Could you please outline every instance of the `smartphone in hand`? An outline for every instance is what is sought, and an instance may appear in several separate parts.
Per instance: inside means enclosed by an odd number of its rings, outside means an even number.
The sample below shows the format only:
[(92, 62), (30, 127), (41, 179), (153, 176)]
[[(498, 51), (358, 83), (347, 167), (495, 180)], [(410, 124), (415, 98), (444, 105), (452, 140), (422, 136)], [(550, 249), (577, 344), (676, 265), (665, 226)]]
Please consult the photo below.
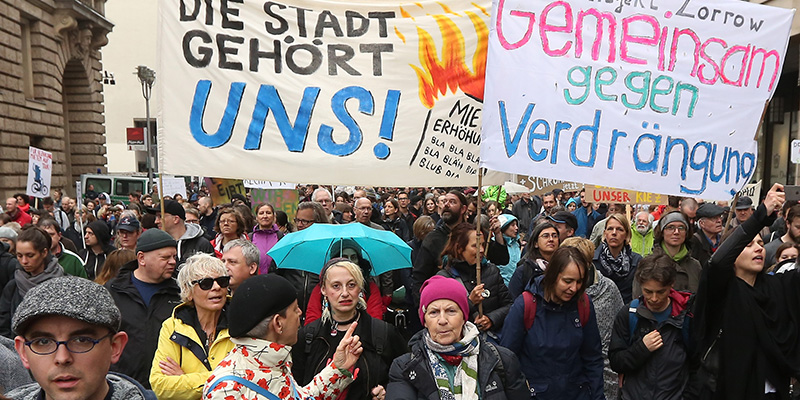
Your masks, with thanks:
[(798, 204), (800, 201), (800, 186), (792, 185), (784, 185), (784, 191), (786, 195), (786, 202), (793, 204)]

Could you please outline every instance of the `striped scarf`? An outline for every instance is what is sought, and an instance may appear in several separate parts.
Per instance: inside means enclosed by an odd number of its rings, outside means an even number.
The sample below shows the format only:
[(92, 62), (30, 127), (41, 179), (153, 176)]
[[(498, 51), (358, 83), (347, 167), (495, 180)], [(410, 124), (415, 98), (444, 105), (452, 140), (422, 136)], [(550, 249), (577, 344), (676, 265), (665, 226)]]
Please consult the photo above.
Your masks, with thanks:
[[(478, 376), (479, 330), (472, 322), (465, 322), (463, 339), (450, 345), (442, 345), (434, 341), (426, 330), (424, 336), (428, 357), (439, 392), (440, 400), (448, 400), (475, 399), (480, 398), (478, 390)], [(446, 357), (451, 358), (455, 357), (461, 357), (454, 374), (452, 386), (445, 366), (440, 363)]]

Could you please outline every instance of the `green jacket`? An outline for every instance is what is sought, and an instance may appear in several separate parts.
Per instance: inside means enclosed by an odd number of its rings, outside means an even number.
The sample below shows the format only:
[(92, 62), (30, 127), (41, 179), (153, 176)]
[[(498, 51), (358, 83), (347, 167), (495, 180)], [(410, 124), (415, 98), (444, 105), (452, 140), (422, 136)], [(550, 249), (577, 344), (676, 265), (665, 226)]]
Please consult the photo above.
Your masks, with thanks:
[(652, 228), (643, 237), (633, 226), (631, 233), (631, 240), (630, 244), (632, 251), (644, 257), (645, 257), (653, 253), (654, 236), (654, 232)]
[(69, 275), (76, 276), (89, 279), (88, 277), (82, 261), (78, 255), (68, 250), (61, 243), (61, 252), (58, 257), (59, 263), (62, 267), (65, 273)]

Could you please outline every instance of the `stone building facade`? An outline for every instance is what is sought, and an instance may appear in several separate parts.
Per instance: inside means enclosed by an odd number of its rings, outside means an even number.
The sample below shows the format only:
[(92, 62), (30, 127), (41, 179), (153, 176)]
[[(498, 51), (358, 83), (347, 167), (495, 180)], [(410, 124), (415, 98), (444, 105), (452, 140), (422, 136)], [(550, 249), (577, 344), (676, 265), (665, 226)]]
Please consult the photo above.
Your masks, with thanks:
[(102, 74), (100, 50), (107, 42), (107, 36), (113, 26), (104, 16), (105, 0), (0, 0), (0, 68), (0, 195), (7, 196), (17, 192), (25, 192), (28, 163), (28, 146), (53, 152), (53, 165), (51, 189), (60, 188), (72, 196), (75, 191), (75, 182), (82, 173), (105, 172), (106, 158)]

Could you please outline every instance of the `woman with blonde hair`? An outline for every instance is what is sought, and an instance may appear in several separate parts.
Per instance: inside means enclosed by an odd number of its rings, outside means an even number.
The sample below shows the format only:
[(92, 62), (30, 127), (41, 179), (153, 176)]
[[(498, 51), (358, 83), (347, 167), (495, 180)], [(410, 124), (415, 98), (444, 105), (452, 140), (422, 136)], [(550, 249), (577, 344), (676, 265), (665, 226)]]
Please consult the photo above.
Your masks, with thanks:
[(175, 308), (171, 317), (164, 321), (159, 336), (159, 341), (150, 372), (150, 382), (153, 390), (159, 399), (201, 399), (203, 386), (213, 370), (225, 357), (234, 346), (228, 332), (227, 307), (230, 299), (227, 295), (227, 289), (230, 283), (230, 277), (222, 261), (204, 253), (198, 253), (187, 260), (178, 276), (178, 285), (183, 303)]
[(361, 268), (346, 258), (333, 258), (323, 268), (320, 275), (320, 290), (323, 296), (323, 306), (321, 318), (303, 327), (298, 335), (298, 342), (292, 349), (294, 364), (292, 370), (299, 385), (306, 385), (321, 371), (327, 366), (327, 360), (332, 358), (345, 333), (352, 324), (357, 323), (354, 334), (359, 336), (364, 350), (355, 366), (360, 370), (355, 380), (338, 399), (343, 400), (363, 399), (368, 400), (383, 398), (388, 380), (389, 367), (394, 359), (407, 352), (405, 341), (390, 324), (369, 315), (366, 309), (366, 302), (363, 296), (364, 277)]
[(603, 240), (595, 252), (593, 260), (594, 267), (604, 275), (609, 278), (616, 284), (625, 304), (629, 303), (633, 297), (634, 276), (639, 262), (642, 258), (639, 254), (633, 252), (630, 246), (631, 226), (625, 215), (617, 213), (609, 216), (606, 221)]

